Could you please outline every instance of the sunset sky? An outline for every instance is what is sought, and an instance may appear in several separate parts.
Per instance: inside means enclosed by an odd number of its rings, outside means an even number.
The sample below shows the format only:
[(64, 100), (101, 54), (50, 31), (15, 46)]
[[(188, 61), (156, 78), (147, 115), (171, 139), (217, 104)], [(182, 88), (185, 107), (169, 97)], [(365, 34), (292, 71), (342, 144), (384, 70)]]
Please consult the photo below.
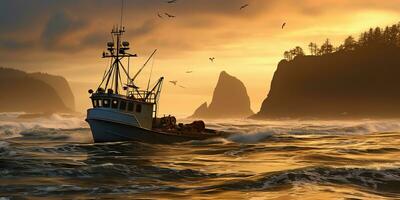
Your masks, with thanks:
[[(307, 44), (312, 41), (321, 44), (326, 38), (330, 38), (333, 44), (337, 45), (349, 35), (358, 37), (359, 33), (371, 27), (391, 25), (400, 22), (400, 0), (211, 0), (178, 0), (172, 4), (165, 3), (168, 0), (125, 0), (124, 18), (123, 23), (126, 28), (125, 40), (130, 41), (133, 52), (141, 56), (131, 62), (131, 66), (139, 67), (154, 49), (159, 49), (154, 61), (153, 82), (160, 76), (164, 76), (166, 80), (161, 98), (161, 113), (190, 114), (204, 101), (209, 103), (220, 72), (224, 70), (243, 81), (249, 94), (254, 112), (258, 112), (263, 100), (267, 95), (272, 77), (278, 62), (282, 59), (284, 51), (300, 45), (308, 52)], [(72, 84), (78, 99), (77, 111), (85, 112), (83, 108), (89, 101), (85, 86), (95, 88), (101, 78), (108, 61), (100, 58), (113, 26), (119, 23), (121, 4), (120, 0), (1, 0), (0, 5), (0, 66), (20, 69), (30, 72), (40, 71), (64, 76)], [(145, 86), (152, 62), (144, 72), (139, 84)], [(177, 17), (159, 19), (156, 14), (167, 12)], [(177, 80), (186, 89), (170, 85), (169, 80)], [(250, 4), (245, 10), (238, 9), (245, 4)], [(215, 64), (209, 61), (208, 57), (215, 57)], [(286, 26), (282, 31), (281, 26), (286, 21)], [(185, 71), (194, 71), (186, 75)]]

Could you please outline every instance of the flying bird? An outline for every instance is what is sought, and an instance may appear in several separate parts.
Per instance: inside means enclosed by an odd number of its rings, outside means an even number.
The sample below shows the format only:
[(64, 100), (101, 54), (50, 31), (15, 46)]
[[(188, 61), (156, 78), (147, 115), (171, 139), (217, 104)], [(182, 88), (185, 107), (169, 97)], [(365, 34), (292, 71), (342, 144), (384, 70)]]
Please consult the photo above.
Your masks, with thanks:
[(249, 4), (245, 4), (241, 6), (240, 9), (241, 10), (249, 6)]
[(170, 0), (168, 1), (166, 2), (168, 3), (176, 3), (177, 0)]
[(281, 28), (283, 29), (286, 25), (286, 23), (287, 22), (283, 23)]
[(177, 84), (179, 82), (175, 80), (176, 81), (168, 81), (175, 86), (178, 86), (182, 88), (187, 88), (181, 85)]
[(164, 13), (167, 17), (172, 18), (177, 17), (168, 13)]
[(159, 18), (163, 18), (161, 14), (159, 13), (157, 13), (157, 14)]
[(213, 61), (214, 63), (215, 57), (211, 57), (209, 59), (212, 63)]

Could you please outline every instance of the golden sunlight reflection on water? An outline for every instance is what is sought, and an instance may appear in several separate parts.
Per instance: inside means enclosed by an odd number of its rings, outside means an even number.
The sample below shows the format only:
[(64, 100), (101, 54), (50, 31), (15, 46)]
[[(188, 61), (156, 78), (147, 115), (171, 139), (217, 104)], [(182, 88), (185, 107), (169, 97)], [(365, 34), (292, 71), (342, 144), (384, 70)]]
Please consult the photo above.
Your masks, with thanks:
[(387, 199), (400, 198), (400, 122), (393, 120), (376, 121), (372, 120), (354, 121), (265, 121), (241, 120), (207, 121), (208, 127), (233, 132), (231, 137), (204, 141), (193, 141), (179, 144), (161, 145), (126, 142), (95, 144), (90, 140), (90, 132), (82, 118), (64, 118), (60, 116), (52, 116), (48, 119), (41, 118), (22, 121), (0, 115), (0, 135), (3, 140), (0, 144), (0, 196), (17, 198), (24, 196), (58, 198), (118, 198), (135, 199), (140, 198), (171, 199), (347, 199)]

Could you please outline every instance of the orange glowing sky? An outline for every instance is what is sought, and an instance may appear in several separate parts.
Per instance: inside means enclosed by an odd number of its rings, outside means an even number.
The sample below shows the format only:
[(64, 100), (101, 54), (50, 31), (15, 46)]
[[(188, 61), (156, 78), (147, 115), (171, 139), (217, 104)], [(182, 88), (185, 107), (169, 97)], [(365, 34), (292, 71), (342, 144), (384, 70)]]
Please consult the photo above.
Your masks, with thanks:
[[(267, 95), (272, 77), (278, 63), (282, 58), (282, 52), (296, 46), (302, 46), (308, 54), (307, 44), (312, 41), (321, 44), (326, 38), (330, 38), (333, 44), (338, 45), (348, 34), (358, 37), (359, 33), (371, 27), (391, 25), (399, 21), (400, 4), (398, 0), (234, 0), (179, 0), (172, 5), (160, 0), (125, 0), (124, 25), (127, 31), (125, 38), (131, 42), (134, 51), (141, 56), (133, 61), (131, 66), (139, 67), (155, 48), (159, 50), (154, 63), (153, 77), (165, 76), (166, 80), (161, 99), (161, 113), (191, 114), (202, 102), (209, 102), (219, 74), (223, 70), (243, 81), (247, 88), (254, 112), (258, 111), (263, 100)], [(95, 87), (100, 80), (108, 61), (99, 58), (109, 37), (109, 33), (113, 25), (119, 23), (120, 1), (100, 0), (36, 0), (32, 1), (18, 0), (5, 0), (0, 2), (0, 66), (16, 68), (31, 72), (40, 71), (64, 76), (72, 83), (77, 99), (78, 111), (83, 112), (89, 101), (86, 87)], [(177, 16), (173, 19), (161, 19), (157, 17), (158, 12), (162, 13), (167, 12)], [(168, 84), (168, 80), (176, 80), (186, 87), (185, 89)], [(150, 66), (144, 72), (140, 83), (145, 86)], [(208, 57), (216, 57), (216, 63), (209, 62)], [(240, 5), (249, 4), (247, 8), (239, 10)], [(287, 23), (285, 30), (280, 29), (283, 22)], [(185, 74), (189, 69), (193, 74)]]

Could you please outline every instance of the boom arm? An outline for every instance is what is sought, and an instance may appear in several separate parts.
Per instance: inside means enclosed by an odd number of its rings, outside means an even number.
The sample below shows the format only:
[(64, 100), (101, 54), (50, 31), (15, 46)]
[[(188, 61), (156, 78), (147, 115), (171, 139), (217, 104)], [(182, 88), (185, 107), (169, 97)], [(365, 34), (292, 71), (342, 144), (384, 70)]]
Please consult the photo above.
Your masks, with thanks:
[(153, 90), (150, 90), (147, 94), (144, 99), (145, 99), (146, 102), (147, 100), (150, 96), (151, 94), (155, 94), (155, 99), (157, 102), (157, 99), (161, 90), (161, 88), (164, 77), (161, 77), (152, 89)]
[(144, 64), (139, 70), (133, 77), (131, 81), (133, 82), (136, 78), (141, 72), (150, 60), (154, 55), (156, 53), (157, 49), (156, 48)]

